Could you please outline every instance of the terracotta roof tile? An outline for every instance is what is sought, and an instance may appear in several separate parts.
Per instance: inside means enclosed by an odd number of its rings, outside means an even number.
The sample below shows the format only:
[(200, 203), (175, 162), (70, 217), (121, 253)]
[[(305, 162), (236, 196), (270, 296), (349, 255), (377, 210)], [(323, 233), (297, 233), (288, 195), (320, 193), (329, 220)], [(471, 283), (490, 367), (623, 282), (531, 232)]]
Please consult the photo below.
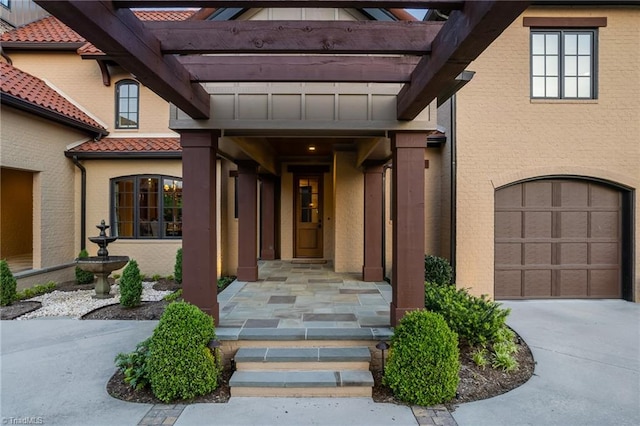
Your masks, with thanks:
[(88, 42), (79, 48), (78, 47), (77, 53), (80, 55), (106, 55), (102, 51), (89, 42)]
[(43, 81), (6, 63), (0, 63), (0, 84), (1, 92), (12, 96), (25, 102), (49, 111), (61, 116), (72, 120), (80, 124), (92, 127), (101, 130), (106, 134), (106, 129), (84, 112), (59, 93), (49, 86)]
[(134, 11), (135, 15), (142, 21), (180, 21), (185, 20), (191, 17), (196, 11), (192, 10), (178, 11), (159, 11), (161, 10), (153, 11), (141, 11), (137, 10), (139, 11)]
[(81, 153), (112, 153), (135, 152), (141, 153), (162, 152), (181, 152), (181, 148), (179, 138), (161, 137), (118, 138), (116, 137), (108, 137), (97, 141), (88, 141), (69, 150), (70, 152)]
[(48, 16), (41, 19), (7, 32), (1, 35), (0, 41), (7, 42), (53, 43), (83, 43), (87, 41), (84, 38), (52, 16)]

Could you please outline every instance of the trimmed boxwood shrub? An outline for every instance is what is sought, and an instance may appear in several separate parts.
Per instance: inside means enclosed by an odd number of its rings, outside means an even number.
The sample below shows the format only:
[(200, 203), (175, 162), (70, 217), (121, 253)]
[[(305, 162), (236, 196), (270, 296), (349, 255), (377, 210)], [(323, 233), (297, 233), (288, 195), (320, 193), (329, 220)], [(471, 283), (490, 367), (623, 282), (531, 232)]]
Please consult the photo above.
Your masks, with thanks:
[(0, 260), (0, 306), (5, 306), (10, 305), (16, 300), (16, 296), (17, 282), (15, 278), (9, 268), (7, 261), (3, 259), (4, 260)]
[(425, 281), (439, 285), (450, 285), (452, 281), (452, 268), (448, 260), (444, 258), (431, 255), (425, 255), (424, 263), (425, 271)]
[(187, 399), (212, 392), (217, 388), (220, 375), (219, 365), (208, 347), (209, 341), (215, 338), (215, 330), (212, 318), (195, 306), (185, 302), (174, 302), (167, 307), (153, 333), (150, 344), (150, 356), (148, 360), (148, 371), (151, 388), (155, 396), (164, 402), (168, 402), (175, 399)]
[(124, 270), (119, 284), (120, 290), (120, 303), (123, 307), (132, 308), (140, 305), (142, 292), (142, 281), (141, 276), (137, 262), (132, 259), (128, 263)]
[(459, 380), (459, 371), (460, 365), (457, 335), (447, 325), (441, 315), (423, 310), (416, 310), (406, 314), (395, 329), (391, 342), (391, 348), (384, 374), (384, 383), (390, 387), (396, 397), (408, 403), (428, 406), (448, 401), (455, 396)]
[[(93, 282), (95, 278), (92, 272), (82, 270), (79, 266), (75, 266), (75, 279), (77, 284), (88, 284)], [(88, 252), (84, 249), (78, 254), (78, 258), (80, 259), (89, 257)]]
[(425, 308), (442, 315), (451, 329), (457, 333), (460, 339), (470, 345), (484, 344), (492, 342), (503, 327), (510, 310), (506, 308), (501, 308), (499, 303), (488, 299), (487, 294), (480, 297), (473, 296), (465, 289), (457, 289), (453, 286), (442, 286), (425, 283)]
[(184, 249), (180, 248), (177, 250), (174, 268), (174, 277), (176, 282), (180, 284), (182, 283), (182, 266), (183, 250)]

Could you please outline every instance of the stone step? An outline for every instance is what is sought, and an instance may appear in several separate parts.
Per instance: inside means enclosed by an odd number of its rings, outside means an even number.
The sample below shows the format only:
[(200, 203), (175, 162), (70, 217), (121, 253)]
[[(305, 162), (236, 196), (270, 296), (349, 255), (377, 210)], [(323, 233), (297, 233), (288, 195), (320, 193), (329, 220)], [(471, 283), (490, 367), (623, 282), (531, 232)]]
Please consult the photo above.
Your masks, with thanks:
[(374, 383), (373, 377), (370, 371), (354, 370), (342, 370), (334, 371), (323, 370), (319, 371), (236, 371), (232, 376), (229, 383), (231, 390), (231, 396), (274, 397), (371, 397)]
[(368, 371), (371, 360), (371, 355), (368, 347), (353, 347), (287, 348), (246, 347), (238, 349), (235, 355), (234, 360), (238, 371), (250, 370), (254, 371), (261, 370), (310, 370), (314, 371), (325, 370), (361, 370)]

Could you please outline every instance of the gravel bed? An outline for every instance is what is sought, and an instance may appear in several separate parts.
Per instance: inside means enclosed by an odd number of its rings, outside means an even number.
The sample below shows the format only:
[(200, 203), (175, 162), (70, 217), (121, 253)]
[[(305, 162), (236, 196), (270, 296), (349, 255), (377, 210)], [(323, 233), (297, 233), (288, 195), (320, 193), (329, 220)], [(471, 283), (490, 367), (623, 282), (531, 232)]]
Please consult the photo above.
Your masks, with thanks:
[[(38, 301), (42, 303), (42, 307), (36, 311), (30, 312), (17, 318), (19, 320), (47, 317), (57, 317), (59, 316), (70, 317), (78, 319), (89, 312), (104, 306), (119, 303), (120, 297), (119, 286), (116, 284), (111, 286), (111, 292), (115, 297), (107, 299), (95, 299), (91, 297), (95, 294), (95, 290), (79, 290), (70, 292), (58, 290), (35, 297), (27, 300), (34, 301)], [(154, 282), (143, 282), (142, 301), (158, 301), (173, 291), (159, 291), (153, 289)]]

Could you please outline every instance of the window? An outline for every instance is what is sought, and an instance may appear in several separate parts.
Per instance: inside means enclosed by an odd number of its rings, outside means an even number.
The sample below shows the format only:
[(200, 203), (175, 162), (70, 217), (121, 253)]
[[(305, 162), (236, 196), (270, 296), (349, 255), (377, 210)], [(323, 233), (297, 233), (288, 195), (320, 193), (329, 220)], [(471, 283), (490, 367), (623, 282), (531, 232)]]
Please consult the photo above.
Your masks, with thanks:
[(114, 235), (123, 238), (156, 239), (182, 238), (182, 180), (178, 178), (154, 175), (139, 175), (112, 179), (112, 204), (111, 227)]
[(596, 99), (596, 92), (595, 66), (596, 62), (596, 30), (531, 30), (531, 98), (540, 98), (573, 99)]
[(137, 82), (130, 80), (124, 80), (116, 83), (116, 128), (121, 129), (127, 129), (138, 128), (139, 110), (139, 85)]
[(8, 9), (11, 9), (10, 2), (10, 0), (0, 0), (0, 5)]

